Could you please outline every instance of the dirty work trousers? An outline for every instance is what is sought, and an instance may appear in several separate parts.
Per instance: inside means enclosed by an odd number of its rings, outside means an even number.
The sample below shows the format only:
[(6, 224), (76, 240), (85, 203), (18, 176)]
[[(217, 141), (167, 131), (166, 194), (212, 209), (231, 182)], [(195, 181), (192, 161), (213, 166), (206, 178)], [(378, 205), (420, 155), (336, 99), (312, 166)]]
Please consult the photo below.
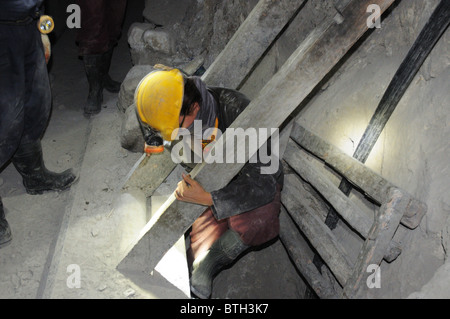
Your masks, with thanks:
[(123, 20), (125, 15), (127, 0), (77, 0), (77, 4), (80, 6), (81, 14), (81, 27), (78, 31), (77, 36), (77, 40), (79, 47), (79, 54), (83, 56), (86, 55), (95, 55), (105, 53), (114, 47), (118, 42), (121, 33)]
[(0, 168), (12, 158), (19, 145), (34, 142), (41, 139), (47, 125), (51, 108), (51, 93), (46, 62), (40, 33), (37, 28), (36, 21), (32, 20), (29, 24), (19, 25), (0, 24)]
[(190, 235), (190, 246), (188, 250), (188, 260), (190, 264), (203, 252), (207, 251), (217, 239), (221, 237), (229, 228), (238, 233), (243, 243), (248, 246), (259, 246), (277, 237), (279, 233), (279, 218), (281, 203), (281, 188), (279, 185), (273, 201), (265, 205), (245, 213), (221, 220), (217, 220), (209, 207), (194, 223)]

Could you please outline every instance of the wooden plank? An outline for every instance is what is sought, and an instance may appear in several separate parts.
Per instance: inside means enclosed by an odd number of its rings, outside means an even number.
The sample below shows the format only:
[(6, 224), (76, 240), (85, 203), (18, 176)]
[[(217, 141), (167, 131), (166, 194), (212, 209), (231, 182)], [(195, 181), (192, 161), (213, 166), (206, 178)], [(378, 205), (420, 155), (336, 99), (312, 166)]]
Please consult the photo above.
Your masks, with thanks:
[[(396, 186), (357, 160), (353, 158), (329, 143), (325, 141), (296, 123), (291, 133), (291, 138), (304, 148), (322, 160), (346, 178), (351, 183), (364, 194), (375, 201), (380, 205), (389, 199), (389, 190)], [(427, 205), (416, 199), (405, 191), (403, 191), (405, 198), (408, 197), (409, 203), (405, 210), (405, 216), (402, 220), (402, 224), (407, 227), (413, 229), (417, 227), (427, 210)]]
[(260, 0), (220, 54), (202, 77), (207, 85), (231, 88), (238, 88), (278, 35), (285, 26), (299, 10), (305, 2), (305, 0), (281, 0), (277, 1), (269, 0)]
[(176, 165), (171, 158), (170, 151), (166, 150), (161, 154), (156, 154), (149, 157), (145, 157), (144, 159), (133, 172), (130, 172), (130, 178), (127, 178), (122, 190), (123, 192), (127, 192), (137, 190), (142, 191), (146, 197), (150, 197), (154, 192), (164, 181), (171, 172), (175, 169)]
[(379, 205), (387, 199), (388, 191), (393, 185), (388, 181), (355, 159), (354, 159), (333, 145), (320, 138), (297, 123), (296, 122), (291, 133), (291, 138), (302, 147), (322, 160), (329, 165), (339, 173), (347, 178), (358, 189), (370, 198), (376, 201)]
[(348, 224), (362, 236), (366, 239), (373, 222), (373, 218), (361, 211), (361, 209), (339, 190), (335, 184), (308, 161), (304, 153), (294, 141), (290, 140), (288, 144), (284, 157), (284, 159), (302, 178), (313, 186), (317, 191), (323, 195), (326, 199), (347, 222)]
[(312, 263), (312, 252), (309, 257), (307, 253), (310, 249), (306, 241), (299, 232), (294, 223), (289, 216), (286, 210), (282, 207), (280, 215), (280, 239), (285, 247), (289, 255), (292, 259), (298, 270), (307, 281), (320, 299), (335, 299), (342, 294), (341, 290), (336, 291), (336, 285), (329, 281), (328, 278), (323, 277), (317, 269)]
[(318, 216), (320, 213), (315, 211), (314, 207), (306, 206), (302, 200), (305, 191), (298, 176), (290, 174), (285, 177), (285, 184), (282, 193), (281, 199), (283, 204), (295, 222), (311, 244), (317, 251), (322, 258), (336, 277), (340, 284), (344, 285), (351, 274), (353, 266), (345, 250), (340, 244), (334, 235), (331, 231)]
[(389, 249), (390, 243), (399, 225), (405, 209), (409, 202), (407, 196), (405, 202), (405, 197), (401, 190), (392, 187), (389, 192), (390, 199), (382, 205), (378, 213), (376, 221), (371, 230), (368, 238), (365, 242), (359, 255), (352, 274), (344, 288), (343, 298), (359, 298), (366, 297), (370, 290), (367, 285), (367, 279), (370, 274), (367, 271), (369, 265), (380, 265), (385, 254)]
[[(353, 0), (342, 13), (344, 21), (339, 24), (333, 22), (330, 26), (319, 33), (315, 32), (297, 49), (283, 66), (272, 78), (261, 91), (258, 97), (253, 100), (242, 114), (237, 118), (232, 127), (245, 129), (252, 128), (278, 128), (285, 120), (333, 68), (345, 55), (367, 30), (367, 7), (371, 4), (378, 4), (383, 13), (395, 0)], [(178, 203), (178, 209), (175, 208), (175, 200), (173, 195), (166, 203), (164, 210), (157, 221), (151, 221), (151, 226), (145, 228), (139, 235), (134, 244), (129, 247), (118, 266), (119, 271), (135, 264), (129, 259), (138, 258), (138, 251), (147, 248), (150, 252), (149, 259), (145, 263), (144, 271), (152, 270), (169, 248), (175, 244), (206, 208), (200, 206), (184, 203)], [(227, 185), (238, 173), (244, 165), (243, 163), (215, 163), (207, 165), (203, 163), (198, 165), (191, 173), (208, 191), (220, 189)], [(227, 145), (229, 140), (234, 140), (235, 136), (228, 129), (218, 141), (217, 145)], [(259, 145), (264, 144), (269, 137), (258, 135)], [(150, 247), (140, 243), (144, 236), (149, 237)], [(244, 153), (246, 161), (255, 154), (246, 149)], [(240, 147), (235, 143), (235, 151)]]

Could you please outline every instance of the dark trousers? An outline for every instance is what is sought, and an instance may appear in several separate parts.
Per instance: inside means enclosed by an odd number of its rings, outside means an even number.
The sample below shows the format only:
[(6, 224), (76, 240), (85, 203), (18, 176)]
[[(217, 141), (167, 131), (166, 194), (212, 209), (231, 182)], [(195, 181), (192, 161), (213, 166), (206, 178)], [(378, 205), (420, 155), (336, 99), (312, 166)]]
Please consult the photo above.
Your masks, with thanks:
[(13, 156), (19, 145), (23, 145), (40, 140), (46, 128), (50, 114), (51, 106), (51, 93), (47, 69), (41, 37), (36, 25), (36, 20), (27, 25), (10, 25), (0, 24), (0, 168)]
[(127, 0), (76, 0), (81, 10), (81, 27), (78, 31), (77, 35), (77, 39), (80, 55), (93, 55), (102, 54), (113, 48), (117, 43), (121, 33), (123, 21), (126, 9)]

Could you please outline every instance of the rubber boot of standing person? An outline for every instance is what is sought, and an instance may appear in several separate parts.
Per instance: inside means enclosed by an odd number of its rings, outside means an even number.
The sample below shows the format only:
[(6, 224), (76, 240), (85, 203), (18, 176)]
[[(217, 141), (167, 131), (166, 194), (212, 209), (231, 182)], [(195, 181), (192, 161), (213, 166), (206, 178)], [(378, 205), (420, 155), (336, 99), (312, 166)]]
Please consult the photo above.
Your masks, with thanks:
[(121, 83), (113, 80), (109, 74), (114, 48), (117, 44), (121, 34), (123, 20), (126, 9), (127, 0), (100, 0), (96, 1), (86, 0), (78, 0), (77, 2), (81, 10), (81, 27), (78, 32), (77, 36), (77, 40), (79, 47), (79, 53), (83, 59), (85, 71), (89, 86), (88, 96), (84, 109), (84, 115), (89, 118), (91, 115), (100, 114), (103, 100), (103, 90), (105, 89), (112, 93), (118, 93), (120, 90)]
[[(14, 155), (11, 160), (16, 169), (22, 177), (26, 192), (31, 195), (37, 195), (42, 194), (47, 191), (63, 191), (69, 189), (79, 178), (69, 169), (61, 173), (54, 172), (47, 169), (44, 163), (41, 142), (42, 141), (38, 140), (37, 141), (21, 144)], [(6, 219), (2, 201), (0, 196), (0, 249), (11, 242), (12, 238), (12, 233), (9, 225)]]

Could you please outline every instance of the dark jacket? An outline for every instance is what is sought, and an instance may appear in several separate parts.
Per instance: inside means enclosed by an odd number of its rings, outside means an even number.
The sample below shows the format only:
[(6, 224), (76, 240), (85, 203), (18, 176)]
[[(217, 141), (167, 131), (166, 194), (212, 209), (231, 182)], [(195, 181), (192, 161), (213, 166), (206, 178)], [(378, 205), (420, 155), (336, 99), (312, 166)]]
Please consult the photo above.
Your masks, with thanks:
[[(246, 163), (239, 174), (226, 186), (219, 190), (211, 192), (214, 204), (212, 209), (216, 219), (220, 220), (247, 212), (272, 202), (277, 191), (277, 185), (282, 187), (283, 183), (283, 175), (281, 163), (279, 163), (278, 170), (275, 174), (261, 174), (261, 167), (271, 165), (269, 164), (262, 164), (258, 159), (257, 163)], [(210, 87), (209, 91), (215, 98), (218, 104), (218, 110), (219, 128), (223, 133), (234, 121), (248, 105), (251, 101), (243, 94), (234, 90), (224, 88)], [(267, 145), (270, 147), (270, 139)]]
[(39, 10), (41, 7), (44, 0), (0, 0), (0, 20), (5, 21), (12, 21), (23, 20), (29, 17), (36, 17), (40, 15)]

